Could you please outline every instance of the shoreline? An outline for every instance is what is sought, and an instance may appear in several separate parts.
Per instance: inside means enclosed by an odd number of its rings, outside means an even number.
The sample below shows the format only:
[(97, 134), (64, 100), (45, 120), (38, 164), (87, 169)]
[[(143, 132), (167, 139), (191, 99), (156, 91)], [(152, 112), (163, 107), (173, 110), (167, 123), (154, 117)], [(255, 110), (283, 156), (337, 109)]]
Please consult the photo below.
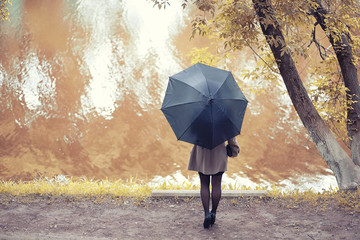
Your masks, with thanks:
[[(200, 191), (198, 190), (153, 190), (151, 196), (154, 197), (200, 197)], [(222, 198), (231, 197), (243, 197), (252, 196), (261, 197), (265, 197), (270, 193), (266, 190), (222, 190)]]

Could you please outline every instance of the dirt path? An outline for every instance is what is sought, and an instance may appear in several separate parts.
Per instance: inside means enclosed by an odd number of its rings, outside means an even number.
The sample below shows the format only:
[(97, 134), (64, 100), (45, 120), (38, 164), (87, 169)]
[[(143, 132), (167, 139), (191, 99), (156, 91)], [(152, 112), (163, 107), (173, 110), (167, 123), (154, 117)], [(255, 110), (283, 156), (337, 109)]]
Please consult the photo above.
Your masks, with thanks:
[(321, 211), (321, 207), (299, 206), (286, 207), (284, 203), (278, 201), (250, 198), (222, 199), (218, 211), (216, 223), (208, 230), (202, 227), (203, 216), (200, 198), (188, 199), (159, 199), (151, 198), (141, 202), (125, 201), (120, 205), (114, 200), (109, 199), (99, 203), (93, 200), (75, 201), (71, 199), (61, 199), (53, 200), (40, 197), (33, 199), (11, 199), (7, 196), (0, 195), (0, 239), (139, 239), (292, 239), (360, 239), (360, 214), (330, 207)]

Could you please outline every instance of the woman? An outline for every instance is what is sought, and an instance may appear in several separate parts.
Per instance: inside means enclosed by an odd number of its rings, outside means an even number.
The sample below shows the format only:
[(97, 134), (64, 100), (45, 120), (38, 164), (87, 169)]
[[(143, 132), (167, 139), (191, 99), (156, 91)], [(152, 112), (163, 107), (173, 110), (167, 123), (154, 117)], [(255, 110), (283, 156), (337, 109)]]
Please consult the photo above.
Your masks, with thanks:
[[(214, 148), (212, 150), (195, 145), (192, 150), (189, 161), (188, 170), (196, 171), (199, 173), (201, 185), (200, 193), (205, 215), (204, 223), (203, 224), (204, 228), (208, 228), (215, 223), (216, 216), (216, 212), (221, 196), (221, 183), (222, 175), (227, 169), (227, 159), (228, 157), (226, 147), (224, 142)], [(235, 137), (228, 140), (229, 145), (232, 153), (232, 157), (236, 157), (239, 153), (240, 149)], [(211, 179), (212, 190), (211, 194), (212, 204), (212, 208), (211, 212), (209, 211), (210, 195), (210, 181)]]

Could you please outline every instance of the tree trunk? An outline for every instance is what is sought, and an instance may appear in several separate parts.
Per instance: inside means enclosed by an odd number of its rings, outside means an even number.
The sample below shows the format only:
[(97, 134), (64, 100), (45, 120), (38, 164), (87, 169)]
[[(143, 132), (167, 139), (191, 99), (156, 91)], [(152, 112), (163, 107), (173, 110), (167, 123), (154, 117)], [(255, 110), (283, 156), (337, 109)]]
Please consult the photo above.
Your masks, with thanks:
[[(354, 101), (348, 109), (347, 116), (347, 127), (350, 144), (351, 153), (353, 162), (360, 167), (360, 88), (358, 79), (357, 75), (357, 71), (356, 67), (353, 62), (353, 57), (352, 48), (345, 34), (343, 33), (339, 34), (335, 32), (331, 32), (326, 24), (326, 19), (328, 15), (328, 11), (322, 6), (321, 0), (315, 0), (318, 5), (316, 9), (312, 13), (312, 14), (328, 37), (331, 44), (336, 54), (342, 74), (344, 83), (348, 89), (347, 94), (347, 99)], [(336, 36), (338, 40), (335, 40), (333, 36)]]
[(360, 167), (355, 165), (350, 158), (338, 143), (335, 137), (318, 113), (310, 99), (302, 82), (290, 53), (286, 51), (287, 47), (286, 43), (277, 21), (269, 0), (252, 0), (263, 33), (271, 49), (290, 97), (297, 112), (302, 122), (309, 133), (317, 148), (320, 154), (333, 172), (335, 176), (340, 189), (352, 188), (360, 185)]

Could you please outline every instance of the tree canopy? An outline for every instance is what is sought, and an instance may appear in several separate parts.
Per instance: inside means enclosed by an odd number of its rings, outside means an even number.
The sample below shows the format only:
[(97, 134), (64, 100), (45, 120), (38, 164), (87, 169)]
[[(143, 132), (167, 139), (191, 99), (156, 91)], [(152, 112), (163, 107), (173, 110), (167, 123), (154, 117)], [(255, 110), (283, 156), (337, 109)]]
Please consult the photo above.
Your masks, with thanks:
[[(287, 48), (282, 51), (291, 53), (298, 67), (303, 79), (307, 79), (306, 84), (307, 90), (315, 106), (322, 117), (338, 138), (349, 146), (346, 123), (348, 109), (354, 101), (352, 96), (347, 95), (347, 89), (342, 81), (342, 76), (335, 52), (326, 35), (321, 30), (318, 21), (313, 15), (321, 2), (313, 0), (301, 0), (297, 1), (285, 0), (272, 0), (271, 3), (278, 22), (284, 33)], [(184, 7), (193, 2), (202, 13), (193, 17), (192, 24), (193, 29), (192, 36), (205, 35), (216, 41), (216, 50), (209, 51), (209, 47), (193, 50), (190, 54), (195, 62), (201, 62), (211, 65), (227, 64), (221, 61), (231, 57), (231, 53), (248, 48), (252, 51), (257, 64), (253, 70), (243, 71), (243, 78), (251, 80), (261, 77), (275, 83), (279, 82), (280, 77), (275, 60), (266, 42), (268, 40), (276, 45), (281, 43), (279, 39), (265, 39), (259, 25), (252, 1), (248, 0), (243, 1), (237, 0), (183, 0)], [(326, 24), (335, 41), (339, 41), (339, 33), (343, 33), (349, 38), (354, 55), (354, 65), (359, 66), (360, 46), (360, 2), (356, 0), (335, 0), (333, 1), (323, 1), (326, 9)], [(160, 6), (169, 5), (172, 1), (153, 1)], [(267, 17), (260, 20), (266, 25), (271, 24), (271, 18)]]

